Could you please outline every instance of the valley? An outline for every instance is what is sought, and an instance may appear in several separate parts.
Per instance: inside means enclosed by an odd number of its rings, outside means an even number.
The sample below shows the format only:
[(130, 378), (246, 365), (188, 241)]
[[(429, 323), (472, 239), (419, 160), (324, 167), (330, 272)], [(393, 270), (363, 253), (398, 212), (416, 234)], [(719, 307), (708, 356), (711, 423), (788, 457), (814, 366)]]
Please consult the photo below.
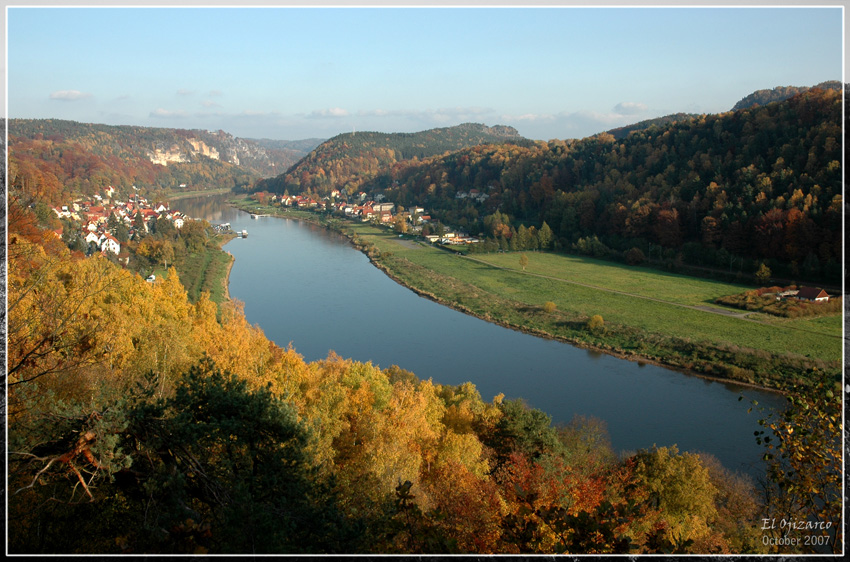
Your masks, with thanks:
[[(406, 236), (401, 238), (393, 230), (359, 222), (336, 220), (305, 211), (277, 211), (281, 214), (318, 222), (345, 234), (393, 279), (442, 304), (511, 328), (640, 361), (653, 362), (715, 378), (778, 389), (807, 382), (805, 372), (841, 373), (842, 314), (832, 314), (820, 320), (814, 329), (806, 319), (778, 320), (763, 314), (742, 315), (739, 311), (713, 304), (717, 297), (742, 291), (745, 286), (608, 262), (580, 256), (568, 256), (544, 252), (528, 252), (525, 272), (520, 265), (520, 252), (465, 255)], [(276, 209), (243, 199), (236, 206), (254, 212), (275, 213)], [(604, 333), (586, 329), (589, 317), (600, 314), (605, 322)], [(551, 313), (543, 310), (547, 301), (556, 304)]]
[[(345, 133), (314, 145), (282, 174), (227, 156), (227, 142), (247, 147), (226, 133), (100, 126), (53, 120), (9, 121), (9, 336), (10, 542), (15, 552), (180, 553), (310, 552), (377, 553), (727, 553), (822, 552), (840, 547), (841, 479), (842, 323), (839, 292), (842, 257), (841, 95), (829, 87), (761, 93), (731, 112), (712, 115), (679, 114), (582, 139), (530, 141), (509, 127), (468, 124), (414, 133)], [(118, 201), (96, 218), (105, 240), (121, 231), (121, 250), (87, 255), (79, 248), (80, 221), (55, 206), (97, 197)], [(755, 523), (778, 513), (823, 523), (816, 547), (787, 548)], [(120, 229), (119, 210), (138, 192), (153, 201), (179, 196), (180, 216), (164, 207), (153, 228)], [(818, 298), (830, 288), (831, 308), (766, 306), (760, 293), (786, 292), (785, 284)], [(231, 222), (251, 235), (226, 241), (217, 225)], [(225, 198), (254, 216), (223, 205)]]

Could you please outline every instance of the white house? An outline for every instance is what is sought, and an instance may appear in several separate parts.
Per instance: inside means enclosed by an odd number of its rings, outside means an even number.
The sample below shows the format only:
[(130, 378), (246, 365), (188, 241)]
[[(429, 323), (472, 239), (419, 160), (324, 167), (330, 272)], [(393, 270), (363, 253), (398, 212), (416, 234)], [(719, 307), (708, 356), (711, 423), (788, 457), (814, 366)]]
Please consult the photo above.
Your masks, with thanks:
[(94, 242), (99, 248), (101, 243), (100, 240), (102, 235), (92, 231), (90, 231), (86, 234), (85, 239), (86, 245), (90, 244), (90, 243)]
[(105, 235), (105, 237), (101, 249), (102, 252), (111, 252), (117, 255), (120, 253), (120, 243), (115, 238), (110, 235)]

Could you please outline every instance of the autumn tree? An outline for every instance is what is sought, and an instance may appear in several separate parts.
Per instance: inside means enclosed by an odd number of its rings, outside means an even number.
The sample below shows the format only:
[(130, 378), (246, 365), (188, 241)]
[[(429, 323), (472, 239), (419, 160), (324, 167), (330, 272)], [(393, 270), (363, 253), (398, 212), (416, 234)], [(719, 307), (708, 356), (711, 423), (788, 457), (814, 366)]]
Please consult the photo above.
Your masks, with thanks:
[(761, 285), (766, 285), (769, 283), (772, 272), (768, 266), (762, 262), (756, 272), (755, 275), (756, 282)]
[[(762, 488), (763, 499), (765, 507), (764, 520), (769, 523), (763, 532), (774, 539), (782, 537), (799, 538), (794, 546), (774, 546), (771, 551), (818, 553), (841, 552), (843, 545), (842, 503), (841, 392), (823, 376), (815, 385), (806, 388), (796, 387), (787, 395), (788, 405), (784, 411), (775, 413), (758, 421), (765, 429), (756, 433), (757, 442), (766, 448), (764, 458), (768, 465), (767, 476)], [(785, 520), (788, 524), (783, 528), (779, 522)], [(806, 543), (802, 538), (813, 537)]]
[(646, 260), (646, 256), (644, 254), (638, 247), (633, 247), (624, 254), (626, 261), (629, 265), (638, 265), (642, 263)]
[(666, 525), (663, 537), (676, 545), (706, 538), (711, 532), (710, 526), (717, 517), (715, 498), (718, 492), (698, 456), (690, 453), (679, 453), (677, 447), (658, 447), (651, 450), (639, 452), (636, 456), (637, 463), (636, 474), (642, 486), (646, 487), (650, 493), (649, 502), (660, 510), (660, 516)]
[(537, 233), (540, 249), (545, 250), (550, 249), (553, 241), (553, 233), (551, 229), (548, 224), (544, 221), (541, 227)]

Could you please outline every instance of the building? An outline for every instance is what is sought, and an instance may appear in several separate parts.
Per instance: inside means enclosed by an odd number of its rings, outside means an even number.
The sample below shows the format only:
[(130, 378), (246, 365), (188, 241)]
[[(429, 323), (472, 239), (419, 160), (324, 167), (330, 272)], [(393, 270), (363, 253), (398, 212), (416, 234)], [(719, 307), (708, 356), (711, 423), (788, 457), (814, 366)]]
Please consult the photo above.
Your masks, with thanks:
[(117, 255), (120, 253), (120, 244), (117, 239), (110, 235), (106, 235), (101, 245), (101, 251), (105, 252), (109, 251)]
[(796, 298), (800, 300), (804, 300), (812, 302), (827, 302), (829, 299), (829, 295), (822, 288), (806, 287), (801, 287), (797, 293)]

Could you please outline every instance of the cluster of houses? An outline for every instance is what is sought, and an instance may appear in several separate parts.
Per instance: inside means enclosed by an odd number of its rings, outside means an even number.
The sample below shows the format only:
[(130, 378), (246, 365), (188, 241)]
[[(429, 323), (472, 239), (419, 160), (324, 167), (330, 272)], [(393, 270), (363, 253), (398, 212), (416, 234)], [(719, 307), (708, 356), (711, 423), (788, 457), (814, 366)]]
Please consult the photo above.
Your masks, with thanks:
[[(406, 209), (397, 207), (394, 203), (383, 201), (384, 197), (381, 193), (372, 199), (363, 191), (353, 197), (354, 202), (339, 201), (340, 194), (339, 190), (332, 190), (330, 197), (318, 200), (314, 197), (299, 195), (270, 195), (270, 201), (284, 206), (318, 210), (333, 210), (353, 220), (391, 225), (401, 220), (407, 224), (409, 232), (421, 233), (425, 224), (431, 222), (431, 218), (423, 207), (413, 206)], [(461, 232), (447, 232), (441, 235), (428, 235), (424, 237), (432, 243), (459, 245), (476, 243), (480, 241)], [(464, 192), (464, 197), (489, 197), (472, 189), (469, 193)]]
[(486, 193), (482, 192), (477, 189), (472, 189), (469, 191), (458, 191), (455, 196), (456, 199), (471, 199), (480, 203), (485, 202), (490, 196)]
[[(102, 253), (110, 252), (117, 255), (121, 253), (121, 244), (109, 227), (110, 216), (126, 226), (129, 237), (135, 237), (138, 229), (143, 227), (145, 232), (149, 232), (149, 226), (152, 220), (168, 220), (179, 230), (189, 218), (179, 211), (170, 209), (168, 203), (149, 203), (147, 199), (135, 194), (125, 202), (114, 198), (116, 190), (110, 185), (103, 195), (96, 195), (90, 200), (81, 199), (70, 204), (52, 208), (58, 217), (72, 220), (83, 225), (81, 235), (87, 245), (93, 245)], [(55, 232), (61, 237), (62, 229)], [(136, 218), (141, 216), (141, 224)]]

